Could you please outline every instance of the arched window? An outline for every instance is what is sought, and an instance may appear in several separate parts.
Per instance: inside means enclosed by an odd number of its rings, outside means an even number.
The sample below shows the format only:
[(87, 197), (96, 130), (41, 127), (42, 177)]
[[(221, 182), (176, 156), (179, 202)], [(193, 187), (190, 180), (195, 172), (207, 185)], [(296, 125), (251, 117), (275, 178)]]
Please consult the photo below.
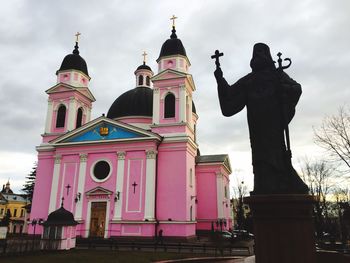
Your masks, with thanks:
[(59, 106), (59, 108), (57, 112), (56, 127), (57, 128), (59, 128), (64, 127), (65, 123), (66, 113), (66, 107), (64, 105), (60, 105), (62, 106)]
[(79, 108), (77, 112), (76, 124), (76, 128), (78, 128), (82, 126), (82, 119), (83, 113), (82, 108)]
[(143, 77), (141, 74), (138, 78), (138, 85), (143, 85)]
[(148, 76), (146, 76), (146, 85), (149, 86), (150, 86), (150, 77)]
[(171, 93), (169, 93), (165, 98), (164, 113), (164, 117), (167, 118), (171, 118), (175, 117), (175, 96)]

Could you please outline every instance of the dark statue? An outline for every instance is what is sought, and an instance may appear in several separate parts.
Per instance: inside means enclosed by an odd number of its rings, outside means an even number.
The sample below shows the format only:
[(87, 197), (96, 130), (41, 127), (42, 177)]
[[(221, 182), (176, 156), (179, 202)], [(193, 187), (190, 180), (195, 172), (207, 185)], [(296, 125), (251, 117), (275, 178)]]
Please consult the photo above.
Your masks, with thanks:
[(294, 169), (291, 162), (291, 156), (288, 125), (292, 119), (295, 113), (295, 108), (302, 92), (301, 85), (289, 77), (283, 70), (288, 67), (291, 63), (290, 59), (284, 59), (290, 61), (288, 66), (282, 67), (282, 60), (279, 52), (278, 69), (275, 65), (270, 53), (269, 47), (265, 44), (261, 43), (254, 44), (253, 56), (250, 62), (252, 72), (240, 79), (233, 85), (228, 84), (223, 75), (218, 58), (224, 54), (216, 51), (212, 58), (215, 58), (217, 67), (214, 73), (218, 86), (218, 93), (222, 114), (227, 117), (231, 116), (239, 112), (246, 106), (252, 152), (252, 159), (254, 178), (254, 191), (250, 194), (254, 195), (261, 194), (308, 194), (308, 188), (298, 175)]

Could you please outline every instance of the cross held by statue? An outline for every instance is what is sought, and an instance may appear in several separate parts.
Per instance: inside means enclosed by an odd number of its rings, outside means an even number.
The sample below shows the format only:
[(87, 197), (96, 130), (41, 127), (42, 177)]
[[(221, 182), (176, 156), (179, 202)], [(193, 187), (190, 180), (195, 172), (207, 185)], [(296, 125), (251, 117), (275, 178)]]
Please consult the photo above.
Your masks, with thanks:
[(223, 56), (225, 54), (221, 52), (218, 51), (220, 50), (216, 50), (214, 55), (211, 56), (212, 59), (215, 59), (215, 63), (217, 67), (220, 67), (219, 57)]

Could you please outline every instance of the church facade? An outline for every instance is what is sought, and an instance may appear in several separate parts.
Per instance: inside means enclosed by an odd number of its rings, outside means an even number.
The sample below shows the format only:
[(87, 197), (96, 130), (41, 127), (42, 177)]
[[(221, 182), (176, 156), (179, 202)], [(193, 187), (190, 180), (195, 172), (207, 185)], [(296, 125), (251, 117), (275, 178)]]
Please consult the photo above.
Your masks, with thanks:
[[(83, 237), (104, 237), (129, 236), (154, 237), (161, 231), (163, 236), (191, 238), (200, 230), (208, 231), (214, 228), (228, 229), (232, 227), (229, 187), (229, 177), (231, 170), (228, 155), (200, 155), (196, 137), (196, 127), (198, 116), (192, 98), (196, 89), (192, 75), (188, 72), (190, 65), (185, 49), (173, 26), (171, 37), (163, 43), (158, 60), (158, 72), (156, 76), (145, 61), (135, 71), (135, 87), (119, 96), (109, 108), (107, 115), (91, 120), (91, 110), (95, 99), (89, 88), (90, 78), (86, 62), (80, 55), (77, 40), (73, 53), (66, 56), (57, 72), (57, 84), (46, 91), (48, 97), (47, 118), (42, 143), (37, 147), (38, 155), (38, 166), (30, 220), (47, 220), (49, 214), (62, 206), (74, 215), (74, 219), (79, 223), (76, 228), (76, 235)], [(42, 233), (42, 226), (38, 225), (35, 233)]]

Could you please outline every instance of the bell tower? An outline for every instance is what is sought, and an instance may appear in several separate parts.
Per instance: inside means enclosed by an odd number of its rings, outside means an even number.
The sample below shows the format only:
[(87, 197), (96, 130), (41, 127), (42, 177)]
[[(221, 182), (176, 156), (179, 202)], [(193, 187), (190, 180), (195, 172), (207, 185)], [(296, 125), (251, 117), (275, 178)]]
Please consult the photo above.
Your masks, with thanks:
[(173, 24), (170, 39), (166, 40), (162, 46), (159, 57), (157, 60), (158, 66), (158, 74), (152, 78), (154, 94), (153, 99), (153, 131), (162, 134), (181, 133), (188, 135), (194, 140), (195, 128), (196, 122), (198, 118), (192, 99), (192, 95), (195, 90), (194, 82), (191, 74), (188, 73), (190, 63), (181, 40), (176, 36), (175, 21), (176, 17), (172, 16)]
[(55, 138), (68, 131), (76, 129), (90, 121), (92, 104), (95, 100), (95, 99), (88, 87), (91, 78), (88, 73), (87, 65), (84, 59), (79, 54), (79, 47), (78, 45), (80, 33), (75, 34), (76, 40), (73, 52), (64, 58), (60, 68), (56, 71), (57, 79), (57, 83), (45, 92), (49, 95), (48, 102), (47, 114), (45, 127), (45, 131), (43, 135), (43, 143), (47, 142)]

